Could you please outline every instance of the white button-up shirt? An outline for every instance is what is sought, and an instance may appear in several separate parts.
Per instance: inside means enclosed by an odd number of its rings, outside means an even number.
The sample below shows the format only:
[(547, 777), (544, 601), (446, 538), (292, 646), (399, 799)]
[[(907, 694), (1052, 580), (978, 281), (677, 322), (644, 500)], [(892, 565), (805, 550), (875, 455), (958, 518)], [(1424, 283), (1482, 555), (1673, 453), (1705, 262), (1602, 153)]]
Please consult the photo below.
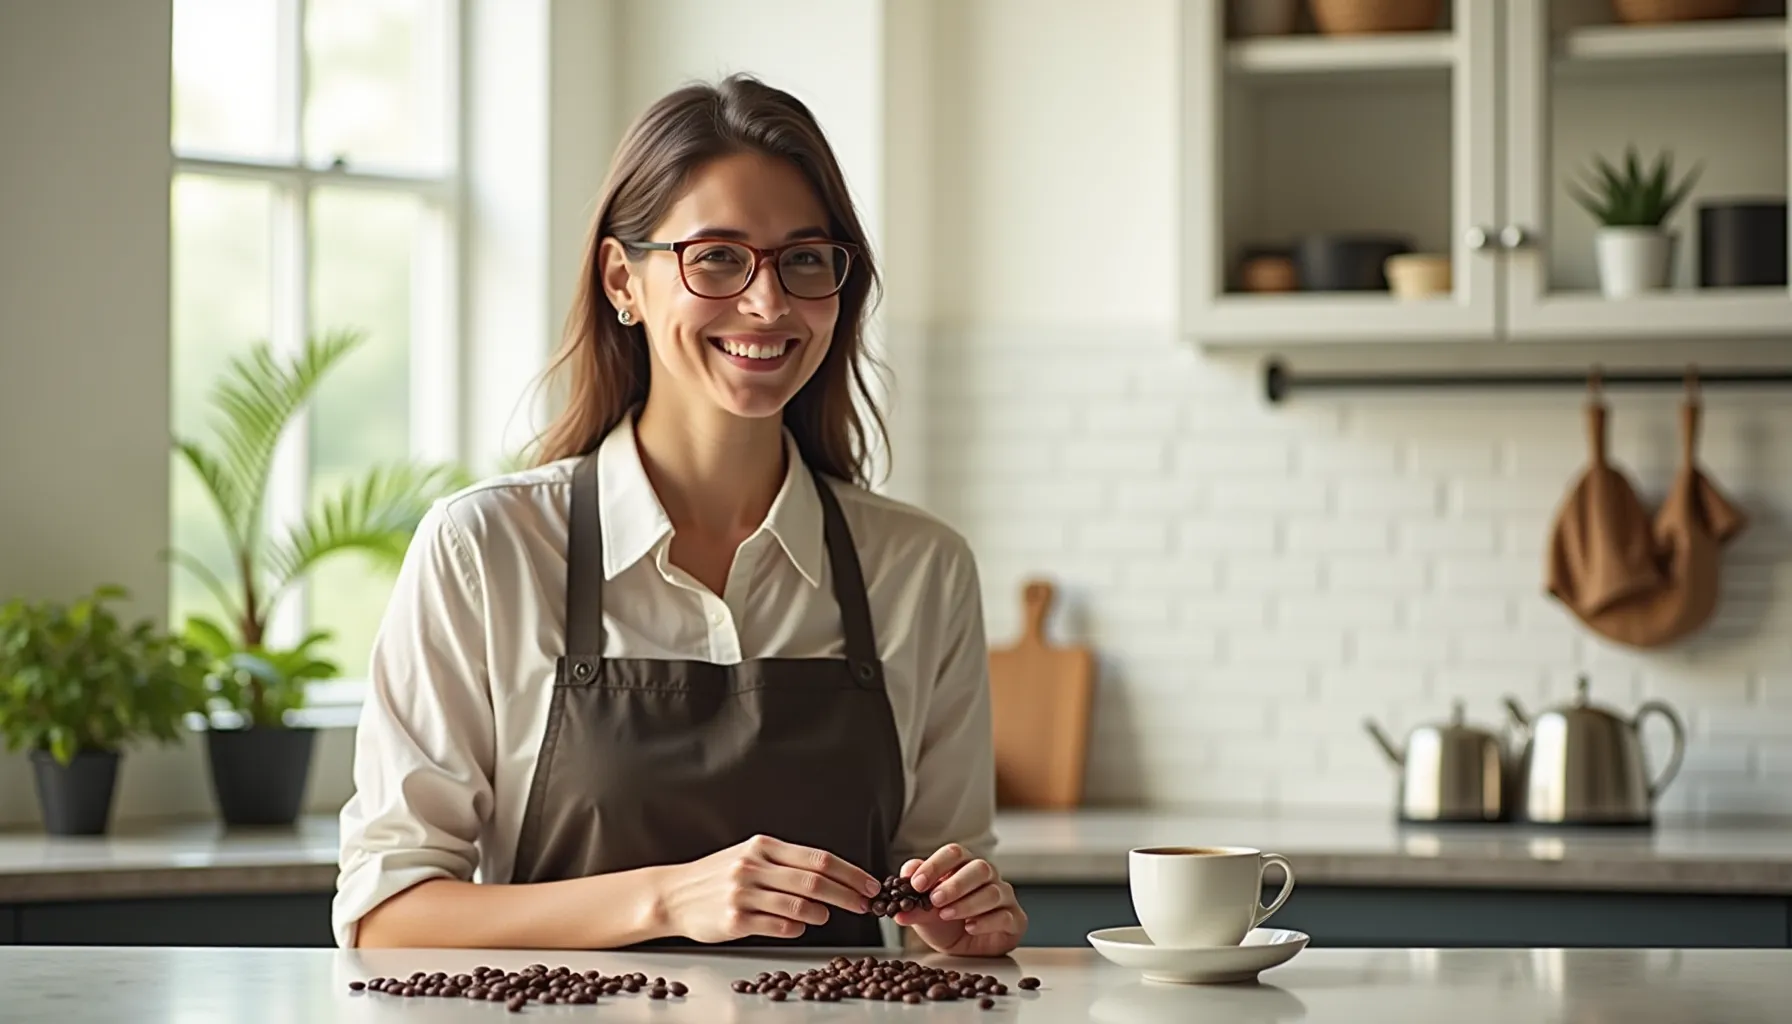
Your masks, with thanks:
[[(571, 479), (576, 458), (488, 480), (436, 504), (415, 533), (372, 650), (369, 691), (355, 740), (354, 793), (341, 812), (341, 853), (332, 927), (339, 946), (352, 947), (361, 917), (390, 896), (430, 878), (508, 882), (563, 644)], [(956, 841), (983, 857), (993, 850), (994, 779), (986, 647), (978, 570), (966, 541), (950, 527), (915, 507), (835, 480), (835, 491), (859, 554), (903, 763), (906, 801), (892, 851), (896, 864)], [(842, 657), (845, 643), (832, 586), (815, 483), (786, 432), (789, 471), (763, 525), (741, 545), (720, 598), (669, 561), (672, 526), (642, 467), (630, 417), (599, 448), (606, 656), (735, 662), (772, 657)]]

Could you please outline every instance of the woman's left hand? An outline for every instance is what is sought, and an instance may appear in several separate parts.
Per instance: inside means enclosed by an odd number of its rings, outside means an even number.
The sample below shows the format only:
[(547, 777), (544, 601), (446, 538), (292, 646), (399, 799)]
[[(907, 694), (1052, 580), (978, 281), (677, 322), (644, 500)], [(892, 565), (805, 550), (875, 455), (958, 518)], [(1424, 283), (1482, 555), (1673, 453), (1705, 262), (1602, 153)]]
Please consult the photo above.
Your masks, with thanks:
[(939, 953), (956, 956), (1002, 956), (1017, 947), (1029, 921), (1017, 901), (1012, 886), (1000, 879), (995, 868), (984, 859), (975, 859), (959, 844), (947, 844), (924, 860), (911, 859), (900, 868), (899, 876), (908, 879), (917, 891), (930, 894), (931, 910), (908, 910), (893, 918), (898, 925), (913, 927), (918, 936)]

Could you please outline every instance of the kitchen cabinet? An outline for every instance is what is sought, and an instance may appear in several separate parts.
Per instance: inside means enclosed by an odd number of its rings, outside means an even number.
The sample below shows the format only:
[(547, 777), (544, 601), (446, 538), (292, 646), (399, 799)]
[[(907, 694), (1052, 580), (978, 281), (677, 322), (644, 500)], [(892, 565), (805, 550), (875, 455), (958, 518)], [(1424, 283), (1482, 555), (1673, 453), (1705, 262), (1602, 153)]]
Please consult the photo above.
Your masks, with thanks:
[[(1792, 336), (1792, 289), (1784, 284), (1725, 289), (1699, 287), (1698, 208), (1706, 200), (1787, 197), (1792, 132), (1786, 0), (1752, 0), (1739, 18), (1654, 25), (1615, 24), (1610, 0), (1450, 0), (1431, 31), (1329, 37), (1303, 25), (1290, 35), (1232, 38), (1225, 3), (1183, 0), (1180, 57), (1182, 331), (1187, 340), (1206, 347), (1313, 345), (1343, 342), (1478, 344), (1780, 338)], [(1618, 162), (1632, 143), (1646, 160), (1669, 150), (1677, 171), (1701, 168), (1695, 188), (1667, 222), (1678, 234), (1672, 285), (1634, 298), (1606, 298), (1600, 291), (1594, 252), (1595, 221), (1572, 198), (1565, 183), (1580, 179), (1595, 154)], [(1238, 280), (1242, 259), (1255, 248), (1285, 246), (1320, 231), (1394, 234), (1410, 239), (1415, 250), (1448, 256), (1454, 277), (1449, 291), (1410, 300), (1384, 291), (1247, 291)]]
[[(1270, 923), (1307, 932), (1314, 946), (1416, 947), (1792, 947), (1792, 895), (1711, 894), (1319, 885), (1301, 884)], [(330, 892), (176, 896), (27, 903), (0, 906), (0, 944), (140, 946), (331, 947)], [(1031, 920), (1025, 946), (1083, 946), (1092, 929), (1137, 924), (1125, 885), (1020, 883), (1016, 891)]]

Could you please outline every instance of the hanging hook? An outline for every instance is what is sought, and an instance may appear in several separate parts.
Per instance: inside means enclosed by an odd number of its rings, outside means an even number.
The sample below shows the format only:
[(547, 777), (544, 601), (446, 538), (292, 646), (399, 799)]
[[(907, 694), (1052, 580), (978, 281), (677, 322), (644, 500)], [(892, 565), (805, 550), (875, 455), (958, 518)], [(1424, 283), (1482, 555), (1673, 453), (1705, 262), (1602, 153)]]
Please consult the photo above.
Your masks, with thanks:
[(1686, 401), (1691, 404), (1697, 404), (1700, 400), (1700, 388), (1697, 365), (1693, 363), (1688, 363), (1686, 369), (1685, 379)]

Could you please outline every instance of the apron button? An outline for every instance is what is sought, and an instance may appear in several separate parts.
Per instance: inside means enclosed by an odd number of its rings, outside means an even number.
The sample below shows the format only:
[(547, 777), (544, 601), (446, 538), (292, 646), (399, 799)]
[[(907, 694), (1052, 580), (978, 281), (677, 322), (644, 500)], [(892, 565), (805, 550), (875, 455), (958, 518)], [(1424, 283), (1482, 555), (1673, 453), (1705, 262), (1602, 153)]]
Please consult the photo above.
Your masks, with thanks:
[(582, 660), (574, 662), (574, 676), (581, 679), (589, 678), (593, 671), (591, 663), (587, 661)]
[(874, 675), (874, 669), (872, 665), (868, 663), (860, 663), (856, 668), (856, 674), (861, 680), (870, 681)]

